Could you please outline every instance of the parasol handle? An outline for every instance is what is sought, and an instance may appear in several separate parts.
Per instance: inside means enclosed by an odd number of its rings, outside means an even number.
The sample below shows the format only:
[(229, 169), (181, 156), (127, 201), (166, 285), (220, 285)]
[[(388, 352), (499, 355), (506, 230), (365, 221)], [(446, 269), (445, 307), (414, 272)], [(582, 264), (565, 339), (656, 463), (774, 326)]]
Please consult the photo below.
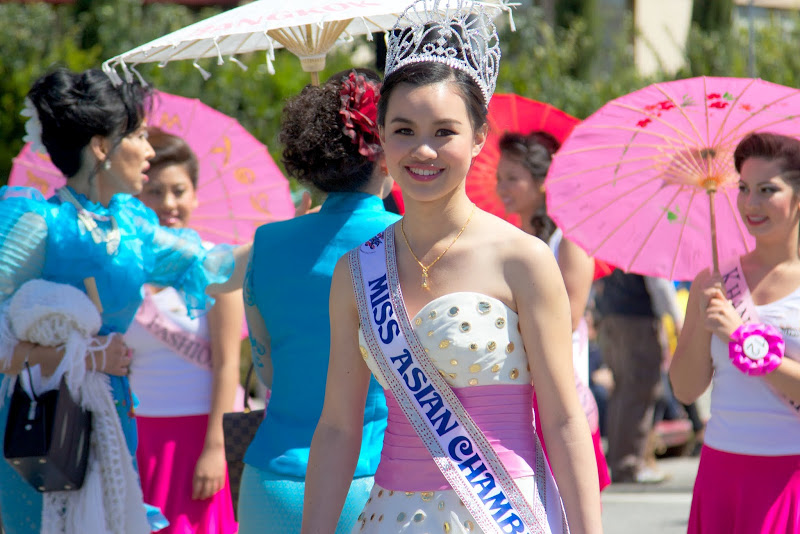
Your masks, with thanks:
[(320, 84), (319, 76), (319, 72), (317, 71), (312, 71), (311, 73), (310, 71), (311, 81), (312, 85), (318, 87)]
[(712, 257), (713, 266), (712, 279), (720, 279), (719, 260), (717, 246), (717, 238), (716, 223), (714, 199), (716, 191), (716, 188), (708, 188), (707, 192), (709, 200), (709, 209), (710, 217), (711, 235)]
[(103, 314), (103, 309), (102, 304), (99, 297), (99, 293), (96, 284), (95, 277), (88, 277), (83, 280), (87, 295), (97, 308), (99, 314)]

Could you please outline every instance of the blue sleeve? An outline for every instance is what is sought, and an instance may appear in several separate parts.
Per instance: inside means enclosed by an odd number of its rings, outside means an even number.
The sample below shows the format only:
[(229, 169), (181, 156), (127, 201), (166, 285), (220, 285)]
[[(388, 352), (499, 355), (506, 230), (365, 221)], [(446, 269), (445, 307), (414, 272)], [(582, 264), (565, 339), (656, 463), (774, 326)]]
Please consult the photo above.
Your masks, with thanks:
[(207, 285), (226, 282), (233, 272), (234, 264), (233, 247), (229, 245), (217, 245), (209, 249), (203, 246), (201, 238), (193, 229), (173, 229), (161, 226), (155, 213), (137, 200), (131, 199), (131, 208), (137, 225), (144, 238), (145, 249), (143, 253), (148, 282), (158, 285), (174, 287), (180, 292), (186, 303), (190, 316), (195, 317), (198, 311), (207, 311), (213, 303), (213, 299), (205, 294)]
[(4, 302), (25, 282), (32, 279), (40, 278), (43, 271), (48, 233), (47, 216), (50, 206), (38, 191), (23, 187), (1, 187), (0, 192), (0, 302)]

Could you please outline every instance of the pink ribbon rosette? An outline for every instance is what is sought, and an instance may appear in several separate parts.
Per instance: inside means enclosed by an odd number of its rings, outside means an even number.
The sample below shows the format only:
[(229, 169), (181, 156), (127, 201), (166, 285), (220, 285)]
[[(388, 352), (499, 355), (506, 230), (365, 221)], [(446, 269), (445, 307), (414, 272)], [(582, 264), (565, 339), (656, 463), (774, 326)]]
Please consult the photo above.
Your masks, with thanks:
[(733, 365), (743, 373), (753, 376), (759, 376), (767, 374), (779, 366), (785, 352), (785, 342), (777, 328), (771, 325), (763, 323), (750, 323), (742, 325), (733, 332), (729, 345), (729, 356)]

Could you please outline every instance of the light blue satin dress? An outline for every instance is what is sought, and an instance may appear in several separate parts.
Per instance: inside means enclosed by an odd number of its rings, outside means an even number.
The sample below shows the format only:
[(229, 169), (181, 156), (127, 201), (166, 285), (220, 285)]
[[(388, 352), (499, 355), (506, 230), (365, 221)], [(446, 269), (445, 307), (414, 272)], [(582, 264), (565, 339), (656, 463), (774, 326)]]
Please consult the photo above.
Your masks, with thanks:
[[(84, 278), (94, 277), (103, 309), (101, 335), (126, 331), (142, 300), (141, 288), (144, 283), (174, 287), (181, 291), (192, 313), (207, 309), (214, 301), (204, 294), (207, 284), (225, 282), (233, 272), (234, 261), (231, 247), (223, 244), (206, 251), (197, 233), (189, 229), (174, 230), (160, 226), (157, 216), (136, 198), (125, 194), (115, 195), (106, 208), (69, 189), (79, 205), (90, 213), (98, 228), (93, 235), (79, 219), (77, 207), (56, 197), (46, 200), (36, 189), (4, 186), (0, 191), (0, 304), (4, 303), (26, 281), (38, 278), (71, 285), (85, 292)], [(0, 510), (6, 534), (27, 534), (39, 532), (42, 496), (32, 488), (4, 461), (0, 461)], [(111, 376), (112, 391), (129, 450), (135, 458), (136, 426), (133, 414), (133, 398), (127, 377)], [(119, 245), (111, 253), (104, 237), (114, 228), (114, 220), (119, 231)], [(8, 405), (7, 401), (0, 413), (0, 438), (4, 436)]]
[[(328, 304), (333, 271), (338, 259), (400, 218), (386, 211), (380, 198), (370, 194), (354, 192), (330, 193), (318, 213), (261, 226), (256, 234), (244, 289), (246, 304), (257, 307), (270, 338), (260, 340), (254, 332), (265, 330), (251, 325), (254, 367), (262, 380), (266, 380), (265, 365), (257, 348), (269, 344), (272, 373), (272, 391), (266, 415), (246, 453), (238, 506), (240, 534), (295, 534), (300, 532), (306, 475), (311, 441), (323, 407), (330, 349), (330, 321)], [(365, 406), (362, 445), (351, 485), (335, 533), (348, 533), (367, 500), (379, 460), (388, 411), (381, 386), (371, 378)]]

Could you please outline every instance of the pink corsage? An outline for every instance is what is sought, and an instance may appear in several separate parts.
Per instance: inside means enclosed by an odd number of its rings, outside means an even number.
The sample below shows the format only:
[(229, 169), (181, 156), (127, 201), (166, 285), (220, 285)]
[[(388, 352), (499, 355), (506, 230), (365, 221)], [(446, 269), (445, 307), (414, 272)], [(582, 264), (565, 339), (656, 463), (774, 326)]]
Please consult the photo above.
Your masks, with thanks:
[(729, 356), (733, 365), (743, 373), (753, 376), (760, 376), (771, 372), (779, 366), (785, 352), (785, 343), (779, 331), (772, 325), (761, 323), (742, 324), (731, 335), (731, 339), (729, 343)]
[(369, 80), (364, 76), (351, 71), (348, 78), (344, 80), (340, 89), (341, 103), (340, 114), (344, 123), (343, 132), (359, 147), (358, 152), (373, 162), (381, 152), (381, 148), (377, 123), (377, 106), (380, 90), (380, 84)]

